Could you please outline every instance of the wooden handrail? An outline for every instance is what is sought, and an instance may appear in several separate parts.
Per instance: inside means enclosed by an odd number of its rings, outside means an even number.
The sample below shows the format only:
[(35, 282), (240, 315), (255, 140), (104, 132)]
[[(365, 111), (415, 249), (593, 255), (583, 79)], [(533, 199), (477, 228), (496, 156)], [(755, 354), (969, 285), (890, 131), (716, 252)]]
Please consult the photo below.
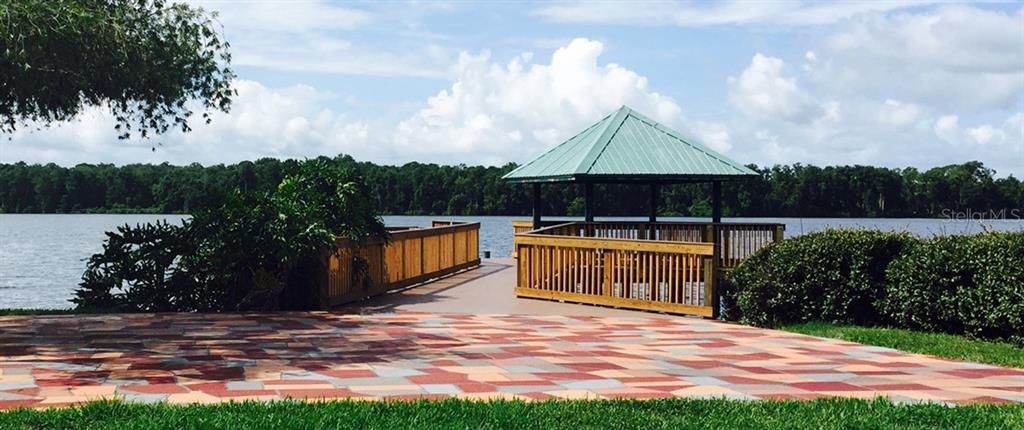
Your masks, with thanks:
[(560, 231), (561, 231), (581, 223), (576, 222), (567, 221), (561, 223), (549, 225), (535, 230), (531, 230), (521, 234), (554, 234), (558, 235)]
[[(602, 221), (600, 222), (567, 222), (534, 230), (517, 233), (515, 242), (518, 243), (524, 235), (563, 236), (598, 238), (603, 241), (616, 240), (642, 241), (646, 243), (658, 242), (681, 243), (714, 243), (717, 247), (716, 268), (723, 270), (730, 270), (754, 253), (767, 246), (783, 239), (785, 226), (779, 223), (706, 223), (684, 222)], [(518, 250), (514, 248), (513, 255), (517, 254)]]
[(602, 238), (594, 238), (567, 236), (554, 236), (533, 234), (518, 234), (518, 244), (556, 245), (561, 247), (640, 251), (647, 251), (669, 253), (677, 253), (713, 256), (714, 248), (712, 243), (689, 242), (680, 242)]
[[(755, 223), (733, 222), (723, 222), (717, 223), (693, 221), (657, 221), (653, 223), (646, 221), (634, 221), (630, 220), (616, 221), (596, 221), (590, 222), (566, 220), (547, 220), (542, 222), (543, 226), (547, 227), (553, 224), (560, 224), (569, 223), (598, 225), (605, 224), (640, 224), (647, 225), (651, 224), (658, 225), (679, 225), (702, 226), (710, 225), (721, 226), (768, 226), (785, 228), (785, 224), (781, 223)], [(521, 226), (532, 227), (532, 221), (526, 220), (512, 220), (511, 222), (514, 227)]]
[(339, 238), (337, 251), (326, 256), (327, 268), (321, 281), (320, 306), (325, 309), (344, 303), (360, 300), (451, 273), (479, 265), (479, 222), (434, 221), (431, 227), (391, 232), (387, 240), (380, 239), (361, 244)]

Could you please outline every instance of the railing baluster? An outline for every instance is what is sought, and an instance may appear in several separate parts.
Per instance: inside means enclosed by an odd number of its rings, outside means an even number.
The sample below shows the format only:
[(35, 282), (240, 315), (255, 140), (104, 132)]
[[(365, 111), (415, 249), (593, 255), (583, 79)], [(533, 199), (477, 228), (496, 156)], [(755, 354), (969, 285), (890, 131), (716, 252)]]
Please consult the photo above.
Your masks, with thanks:
[(585, 251), (585, 288), (589, 289), (592, 285), (593, 259), (593, 251), (589, 249)]
[(584, 262), (586, 269), (584, 279), (585, 279), (584, 284), (586, 284), (586, 288), (589, 289), (594, 285), (592, 278), (594, 270), (594, 266), (593, 257), (594, 252), (591, 250), (587, 250), (584, 254)]
[(673, 273), (673, 290), (672, 303), (680, 303), (680, 280), (679, 265), (680, 255), (673, 255), (672, 273)]
[(562, 249), (558, 247), (555, 247), (555, 264), (556, 276), (555, 290), (559, 292), (564, 292), (565, 290), (563, 287), (562, 282), (565, 281), (565, 276), (562, 276)]
[(657, 269), (656, 265), (657, 261), (655, 253), (648, 253), (647, 255), (650, 266), (648, 269), (649, 278), (648, 282), (647, 295), (646, 300), (654, 300), (654, 291), (656, 286), (657, 278)]
[(651, 290), (651, 301), (661, 301), (660, 294), (661, 271), (663, 268), (662, 260), (663, 254), (652, 254), (654, 261), (654, 279)]
[(572, 260), (572, 267), (571, 271), (572, 275), (572, 286), (573, 292), (581, 292), (581, 287), (578, 282), (579, 278), (579, 274), (580, 266), (579, 262), (580, 250), (576, 248), (573, 248), (571, 262)]
[(683, 304), (691, 304), (692, 300), (692, 295), (691, 286), (693, 280), (692, 277), (692, 256), (687, 255), (685, 259), (684, 270), (685, 281), (684, 282), (684, 291)]

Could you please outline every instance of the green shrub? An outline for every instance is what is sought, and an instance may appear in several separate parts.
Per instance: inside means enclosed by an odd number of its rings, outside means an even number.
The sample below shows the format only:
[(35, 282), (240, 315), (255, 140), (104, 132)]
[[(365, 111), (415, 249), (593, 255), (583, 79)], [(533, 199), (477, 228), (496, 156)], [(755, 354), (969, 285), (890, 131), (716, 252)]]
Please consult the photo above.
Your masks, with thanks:
[(919, 330), (967, 334), (974, 337), (1007, 339), (1019, 343), (1024, 339), (1024, 232), (1008, 233), (991, 232), (972, 236), (945, 236), (912, 244), (901, 257), (892, 262), (887, 272), (887, 298), (881, 302), (882, 311), (899, 326)]
[(102, 308), (126, 311), (209, 311), (307, 309), (320, 306), (315, 273), (323, 269), (323, 250), (335, 250), (338, 237), (358, 242), (373, 237), (386, 237), (386, 231), (381, 220), (374, 212), (360, 176), (321, 160), (303, 162), (294, 174), (287, 176), (274, 193), (233, 191), (224, 196), (218, 204), (197, 211), (191, 219), (178, 226), (161, 223), (119, 228), (117, 233), (109, 233), (102, 252), (91, 257), (74, 301), (81, 308)]
[(81, 285), (72, 301), (77, 304), (80, 311), (90, 308), (117, 311), (171, 311), (182, 308), (196, 307), (191, 303), (186, 303), (192, 296), (179, 294), (188, 288), (184, 286), (190, 278), (182, 276), (178, 270), (183, 256), (192, 254), (196, 249), (188, 236), (187, 221), (180, 225), (159, 221), (152, 224), (126, 225), (117, 227), (116, 232), (107, 232), (102, 251), (90, 257)]
[(739, 315), (729, 315), (746, 323), (764, 326), (811, 321), (824, 321), (840, 323), (871, 324), (879, 322), (881, 317), (875, 304), (884, 292), (885, 268), (914, 238), (906, 233), (892, 233), (868, 230), (830, 229), (789, 239), (764, 249), (742, 263), (731, 274), (727, 301), (735, 302), (731, 311), (738, 311)]

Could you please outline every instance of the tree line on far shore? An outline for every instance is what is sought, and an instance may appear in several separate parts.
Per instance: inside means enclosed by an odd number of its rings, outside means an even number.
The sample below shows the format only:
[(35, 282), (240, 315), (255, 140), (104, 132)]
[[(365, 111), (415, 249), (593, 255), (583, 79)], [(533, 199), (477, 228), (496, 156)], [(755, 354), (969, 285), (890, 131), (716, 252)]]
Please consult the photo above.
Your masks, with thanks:
[[(798, 164), (767, 167), (749, 166), (761, 174), (753, 180), (723, 185), (723, 209), (725, 216), (775, 217), (1008, 217), (1024, 214), (1024, 183), (1012, 176), (997, 178), (995, 172), (976, 161), (927, 169), (856, 166), (821, 167)], [(0, 213), (188, 213), (216, 202), (224, 192), (237, 189), (270, 191), (299, 166), (299, 161), (265, 158), (228, 165), (131, 164), (126, 166), (81, 164), (72, 167), (18, 163), (0, 165)], [(345, 154), (332, 158), (321, 158), (340, 167), (356, 169), (367, 181), (369, 195), (379, 213), (415, 215), (522, 215), (531, 213), (532, 204), (530, 187), (506, 183), (500, 178), (517, 166), (511, 163), (498, 167), (412, 163), (392, 166), (357, 161)], [(646, 215), (648, 194), (644, 185), (598, 185), (596, 191), (595, 212), (600, 216)], [(666, 216), (709, 216), (711, 208), (709, 184), (682, 184), (663, 187), (659, 213)], [(565, 183), (542, 186), (544, 215), (579, 215), (583, 210), (582, 187)]]

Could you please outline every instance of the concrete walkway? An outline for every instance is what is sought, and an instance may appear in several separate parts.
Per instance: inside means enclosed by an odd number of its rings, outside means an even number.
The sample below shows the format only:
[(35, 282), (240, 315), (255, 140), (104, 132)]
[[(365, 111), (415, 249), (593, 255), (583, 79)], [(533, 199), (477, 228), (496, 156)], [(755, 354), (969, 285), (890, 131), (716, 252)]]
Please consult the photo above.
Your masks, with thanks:
[(408, 289), (402, 292), (379, 297), (359, 304), (341, 308), (345, 311), (367, 314), (375, 314), (399, 311), (432, 312), (460, 312), (482, 314), (547, 315), (621, 317), (650, 317), (652, 313), (615, 309), (604, 307), (530, 299), (516, 298), (513, 291), (516, 281), (515, 259), (507, 258), (482, 260), (480, 267)]
[(201, 403), (248, 399), (413, 398), (610, 398), (723, 397), (741, 399), (805, 399), (834, 396), (956, 403), (1024, 401), (1024, 370), (939, 359), (853, 343), (692, 318), (651, 315), (612, 309), (511, 298), (514, 273), (504, 261), (487, 261), (482, 268), (341, 311), (258, 314), (150, 314), (0, 317), (0, 409), (70, 405), (101, 398), (117, 398), (140, 402)]

